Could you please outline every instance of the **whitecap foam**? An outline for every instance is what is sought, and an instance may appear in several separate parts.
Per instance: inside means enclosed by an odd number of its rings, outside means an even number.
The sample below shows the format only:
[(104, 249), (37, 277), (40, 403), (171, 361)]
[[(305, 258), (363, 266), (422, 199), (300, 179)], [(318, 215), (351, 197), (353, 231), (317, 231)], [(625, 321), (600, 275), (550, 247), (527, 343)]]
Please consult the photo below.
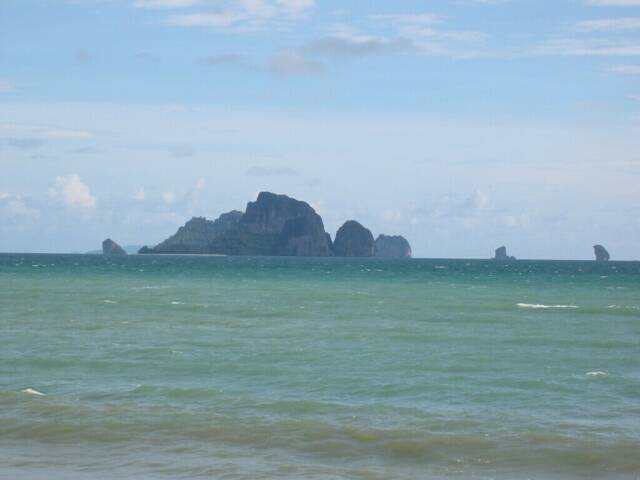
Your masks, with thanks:
[(542, 309), (576, 309), (580, 307), (576, 305), (566, 305), (562, 304), (554, 305), (536, 304), (520, 303), (516, 303), (519, 308)]
[(185, 303), (186, 302), (177, 301), (173, 301), (169, 303), (171, 303), (171, 305), (184, 305)]
[(591, 377), (597, 378), (598, 377), (605, 377), (609, 375), (609, 373), (602, 371), (592, 371), (586, 373), (586, 376)]
[(116, 304), (117, 302), (118, 301), (110, 300), (106, 299), (108, 300), (103, 300), (103, 303), (112, 304)]
[(22, 393), (39, 396), (46, 396), (43, 393), (31, 388), (27, 388), (21, 391), (21, 393)]

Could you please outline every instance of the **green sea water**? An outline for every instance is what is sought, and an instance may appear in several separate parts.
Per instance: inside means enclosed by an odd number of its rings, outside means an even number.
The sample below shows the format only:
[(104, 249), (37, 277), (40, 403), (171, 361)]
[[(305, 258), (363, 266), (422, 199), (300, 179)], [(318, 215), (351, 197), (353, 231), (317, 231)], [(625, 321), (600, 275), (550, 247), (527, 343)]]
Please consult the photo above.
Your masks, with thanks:
[(0, 479), (268, 479), (640, 479), (640, 263), (527, 261), (329, 259), (165, 256), (0, 255)]

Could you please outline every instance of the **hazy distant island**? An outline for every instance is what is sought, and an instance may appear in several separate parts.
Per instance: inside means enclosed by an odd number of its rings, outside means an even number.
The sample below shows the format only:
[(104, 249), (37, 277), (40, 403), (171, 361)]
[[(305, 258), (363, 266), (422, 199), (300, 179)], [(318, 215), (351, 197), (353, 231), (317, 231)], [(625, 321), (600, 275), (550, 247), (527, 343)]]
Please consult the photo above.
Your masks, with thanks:
[(102, 241), (102, 253), (105, 255), (127, 255), (127, 253), (122, 247), (109, 238)]
[(512, 261), (517, 259), (513, 256), (509, 256), (507, 253), (507, 250), (505, 246), (500, 246), (502, 247), (497, 248), (494, 255), (493, 259), (499, 261)]
[(610, 255), (608, 251), (601, 245), (594, 245), (594, 252), (596, 260), (597, 261), (609, 261), (610, 259)]
[(256, 201), (248, 203), (245, 212), (233, 211), (223, 214), (214, 221), (199, 216), (192, 218), (173, 235), (154, 247), (143, 246), (138, 254), (211, 254), (265, 256), (316, 256), (409, 258), (413, 254), (409, 242), (402, 236), (379, 235), (375, 240), (370, 230), (354, 220), (346, 221), (336, 233), (334, 241), (325, 230), (322, 218), (308, 203), (283, 195), (261, 191)]

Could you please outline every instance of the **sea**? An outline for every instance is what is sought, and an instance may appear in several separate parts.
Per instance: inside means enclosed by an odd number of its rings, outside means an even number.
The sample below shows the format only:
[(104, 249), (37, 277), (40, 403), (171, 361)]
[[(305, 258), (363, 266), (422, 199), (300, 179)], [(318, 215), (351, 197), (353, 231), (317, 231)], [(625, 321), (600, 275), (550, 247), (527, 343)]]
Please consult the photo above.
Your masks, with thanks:
[(442, 260), (180, 256), (132, 256), (4, 254), (0, 256), (0, 478), (25, 480), (132, 479), (640, 479), (640, 262)]

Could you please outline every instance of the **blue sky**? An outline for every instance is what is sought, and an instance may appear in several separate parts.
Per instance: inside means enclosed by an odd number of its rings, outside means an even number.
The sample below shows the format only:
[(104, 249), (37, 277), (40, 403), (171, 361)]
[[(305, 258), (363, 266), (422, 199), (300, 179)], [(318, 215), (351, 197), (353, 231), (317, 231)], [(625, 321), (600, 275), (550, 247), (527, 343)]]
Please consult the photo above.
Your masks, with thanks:
[(411, 242), (417, 257), (488, 257), (498, 245), (506, 244), (513, 255), (524, 258), (592, 258), (591, 245), (605, 243), (615, 259), (640, 259), (640, 0), (436, 0), (379, 2), (303, 0), (3, 0), (0, 11), (0, 251), (82, 251), (93, 249), (108, 235), (123, 244), (157, 244), (193, 215), (215, 217), (226, 210), (241, 208), (263, 189), (307, 199), (322, 215), (331, 234), (347, 219), (357, 218), (375, 233), (403, 233)]

